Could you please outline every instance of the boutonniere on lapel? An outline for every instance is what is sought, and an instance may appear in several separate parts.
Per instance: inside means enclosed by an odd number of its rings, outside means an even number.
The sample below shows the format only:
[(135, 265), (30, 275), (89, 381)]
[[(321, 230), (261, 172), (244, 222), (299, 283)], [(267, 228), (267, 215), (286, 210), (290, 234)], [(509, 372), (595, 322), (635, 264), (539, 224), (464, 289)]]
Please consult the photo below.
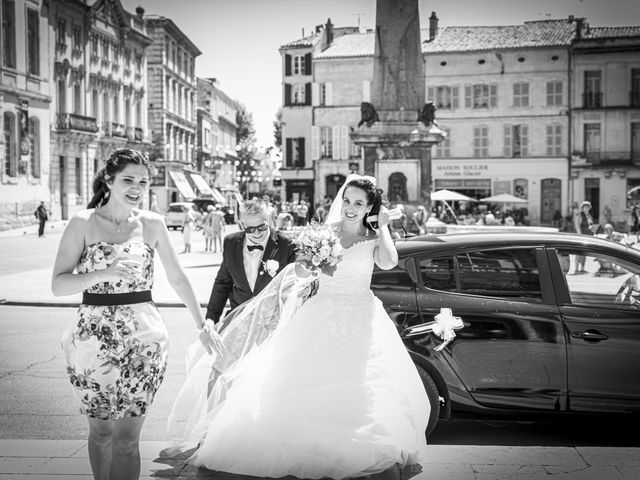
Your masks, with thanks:
[(277, 274), (279, 267), (279, 262), (273, 259), (270, 259), (263, 262), (262, 262), (264, 269), (263, 271), (265, 271), (272, 277), (273, 277)]

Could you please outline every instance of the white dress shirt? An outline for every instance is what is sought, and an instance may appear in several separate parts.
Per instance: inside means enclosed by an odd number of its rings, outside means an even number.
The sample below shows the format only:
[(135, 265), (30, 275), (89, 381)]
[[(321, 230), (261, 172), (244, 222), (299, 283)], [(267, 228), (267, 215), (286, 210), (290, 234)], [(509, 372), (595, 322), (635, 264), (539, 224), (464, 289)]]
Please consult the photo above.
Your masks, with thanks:
[[(243, 263), (247, 279), (252, 292), (254, 289), (261, 261), (264, 253), (265, 248), (270, 236), (266, 236), (263, 242), (255, 244), (250, 242), (245, 238), (243, 249)], [(255, 249), (250, 252), (247, 247), (249, 245), (262, 245), (263, 250)]]

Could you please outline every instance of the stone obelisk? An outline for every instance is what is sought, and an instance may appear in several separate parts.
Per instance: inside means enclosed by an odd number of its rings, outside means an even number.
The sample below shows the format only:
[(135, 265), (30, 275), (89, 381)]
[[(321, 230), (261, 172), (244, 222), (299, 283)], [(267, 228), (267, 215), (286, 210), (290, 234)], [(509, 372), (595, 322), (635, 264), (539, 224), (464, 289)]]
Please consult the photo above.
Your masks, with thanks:
[[(444, 134), (433, 122), (433, 105), (425, 105), (425, 69), (420, 28), (418, 0), (376, 0), (375, 50), (373, 76), (371, 90), (371, 102), (361, 104), (362, 117), (357, 127), (352, 130), (351, 139), (364, 149), (364, 174), (378, 177), (378, 184), (389, 194), (389, 200), (395, 203), (419, 203), (428, 205), (431, 186), (431, 146), (443, 140)], [(407, 187), (404, 192), (394, 188), (392, 177), (395, 170), (407, 179)]]

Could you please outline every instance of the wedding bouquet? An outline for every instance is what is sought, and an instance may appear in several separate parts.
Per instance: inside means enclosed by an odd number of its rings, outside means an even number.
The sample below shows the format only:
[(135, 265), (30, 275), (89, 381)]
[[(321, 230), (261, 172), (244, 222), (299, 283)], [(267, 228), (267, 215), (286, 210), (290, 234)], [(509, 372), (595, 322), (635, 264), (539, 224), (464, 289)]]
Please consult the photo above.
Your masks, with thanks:
[(305, 265), (308, 269), (315, 271), (320, 271), (331, 277), (336, 270), (338, 262), (342, 259), (342, 248), (338, 238), (333, 230), (330, 226), (313, 223), (302, 229), (294, 241), (297, 247), (297, 259)]

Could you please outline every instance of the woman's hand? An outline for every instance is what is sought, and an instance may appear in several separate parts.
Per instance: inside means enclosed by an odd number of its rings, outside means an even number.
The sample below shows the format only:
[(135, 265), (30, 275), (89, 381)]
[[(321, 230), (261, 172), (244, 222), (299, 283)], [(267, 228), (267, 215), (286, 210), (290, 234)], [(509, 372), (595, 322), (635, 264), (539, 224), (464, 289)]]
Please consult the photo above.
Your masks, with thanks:
[(225, 355), (225, 347), (222, 339), (219, 333), (215, 330), (215, 326), (211, 320), (207, 320), (199, 333), (199, 339), (206, 351), (210, 354), (214, 353), (221, 358)]
[(141, 266), (140, 262), (134, 260), (117, 257), (109, 267), (103, 270), (99, 270), (100, 276), (100, 281), (113, 281), (124, 280), (125, 282), (132, 283), (138, 279)]
[(376, 221), (378, 222), (378, 229), (384, 226), (389, 226), (391, 220), (389, 211), (386, 207), (381, 205), (379, 211), (377, 215), (369, 216), (366, 220), (370, 223)]

